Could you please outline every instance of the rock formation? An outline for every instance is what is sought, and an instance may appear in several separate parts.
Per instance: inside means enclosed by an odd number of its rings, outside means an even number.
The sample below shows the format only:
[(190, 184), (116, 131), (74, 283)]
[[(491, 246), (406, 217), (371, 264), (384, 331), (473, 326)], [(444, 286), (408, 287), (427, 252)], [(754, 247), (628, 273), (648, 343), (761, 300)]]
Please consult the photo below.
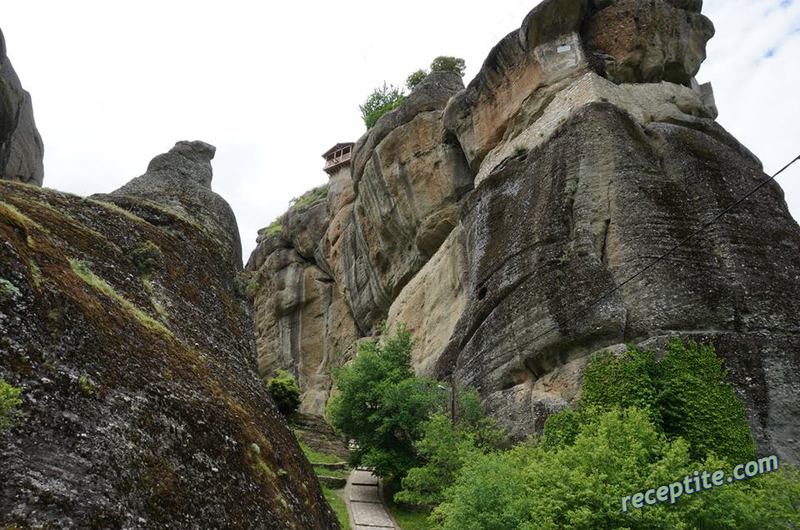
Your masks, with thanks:
[(17, 183), (0, 182), (0, 277), (8, 288), (0, 293), (0, 377), (23, 390), (21, 413), (9, 431), (0, 435), (0, 526), (7, 528), (339, 528), (335, 517), (325, 501), (308, 461), (257, 377), (251, 310), (240, 289), (241, 260), (235, 219), (225, 201), (210, 190), (212, 146), (199, 142), (180, 142), (170, 151), (153, 159), (146, 173), (112, 194), (87, 199)]
[(30, 95), (23, 89), (11, 63), (6, 54), (5, 40), (0, 29), (0, 179), (17, 181), (41, 186), (43, 179), (43, 144), (35, 125)]
[[(417, 338), (413, 355), (416, 371), (478, 388), (486, 407), (518, 437), (539, 432), (547, 415), (575, 403), (579, 397), (583, 366), (595, 351), (636, 343), (657, 348), (670, 335), (707, 340), (715, 344), (746, 407), (759, 449), (791, 462), (800, 462), (800, 407), (795, 398), (800, 381), (800, 342), (796, 315), (800, 309), (800, 229), (789, 214), (779, 185), (771, 183), (634, 281), (622, 283), (766, 179), (759, 161), (715, 122), (717, 111), (710, 85), (700, 86), (695, 79), (714, 29), (696, 0), (544, 0), (492, 50), (476, 77), (463, 89), (453, 76), (431, 76), (396, 110), (384, 116), (357, 142), (352, 165), (352, 202), (328, 209), (324, 234), (314, 250), (314, 261), (347, 305), (361, 335), (371, 335), (384, 318), (391, 329), (405, 322)], [(282, 332), (298, 343), (326, 340), (314, 331), (288, 326)], [(259, 336), (259, 353), (286, 358), (280, 345), (265, 347), (275, 331)], [(281, 300), (261, 283), (264, 297), (256, 300), (256, 311)], [(255, 255), (274, 255), (279, 247), (263, 240)], [(305, 350), (294, 350), (295, 360), (278, 367), (291, 368), (304, 362)], [(250, 268), (270, 277), (252, 258)], [(265, 374), (274, 368), (270, 362), (260, 365)], [(293, 305), (305, 306), (302, 295)]]

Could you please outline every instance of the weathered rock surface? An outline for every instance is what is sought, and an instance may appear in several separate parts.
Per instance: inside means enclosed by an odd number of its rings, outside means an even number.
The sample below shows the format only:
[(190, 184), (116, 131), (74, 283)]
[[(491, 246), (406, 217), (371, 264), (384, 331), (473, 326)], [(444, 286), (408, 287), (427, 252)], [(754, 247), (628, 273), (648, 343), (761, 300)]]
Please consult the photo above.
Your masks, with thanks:
[(401, 292), (391, 306), (387, 321), (387, 329), (392, 333), (402, 323), (414, 336), (414, 346), (412, 352), (412, 363), (418, 375), (435, 376), (435, 364), (446, 347), (465, 306), (467, 296), (464, 291), (465, 276), (467, 271), (467, 259), (462, 227), (456, 227), (435, 254)]
[(714, 34), (713, 24), (701, 14), (696, 2), (670, 2), (662, 0), (618, 0), (605, 7), (589, 18), (585, 29), (584, 38), (589, 52), (599, 59), (608, 78), (616, 83), (656, 82), (665, 81), (689, 86), (691, 80), (697, 73), (706, 56), (705, 49), (706, 43)]
[(315, 258), (328, 224), (327, 199), (303, 207), (291, 210), (284, 215), (281, 233), (262, 239), (247, 265), (257, 285), (254, 301), (259, 373), (266, 379), (279, 369), (290, 371), (296, 377), (302, 391), (301, 412), (322, 415), (332, 387), (331, 371), (351, 358), (354, 351), (354, 343), (359, 335), (348, 305), (329, 274), (317, 265)]
[(463, 90), (444, 78), (414, 91), (402, 107), (386, 115), (359, 141), (354, 152), (351, 189), (330, 209), (324, 236), (315, 249), (315, 265), (328, 274), (350, 310), (361, 335), (371, 335), (384, 317), (390, 329), (406, 323), (417, 339), (412, 356), (416, 371), (478, 387), (486, 407), (520, 438), (540, 431), (547, 416), (578, 401), (583, 371), (589, 355), (604, 348), (618, 349), (630, 342), (658, 346), (669, 336), (705, 339), (716, 345), (746, 406), (760, 452), (777, 452), (785, 461), (800, 462), (800, 407), (794, 398), (800, 385), (800, 348), (796, 315), (800, 298), (800, 230), (788, 212), (778, 184), (769, 185), (635, 281), (616, 287), (741, 197), (765, 177), (758, 160), (714, 121), (718, 113), (710, 85), (699, 86), (695, 78), (714, 26), (701, 14), (702, 0), (544, 0), (493, 49), (476, 77)]
[(249, 304), (237, 292), (237, 275), (242, 265), (234, 260), (235, 221), (224, 201), (210, 190), (212, 146), (180, 142), (172, 151), (153, 160), (147, 173), (108, 197), (86, 199), (18, 183), (0, 182), (0, 277), (14, 285), (11, 295), (0, 298), (0, 377), (23, 390), (22, 416), (0, 439), (0, 527), (19, 528), (338, 528), (336, 518), (324, 500), (309, 463), (255, 373), (255, 348)]
[(332, 265), (337, 281), (343, 287), (360, 329), (366, 333), (387, 315), (390, 305), (404, 287), (438, 248), (456, 224), (458, 202), (472, 188), (473, 176), (460, 149), (446, 133), (442, 120), (442, 112), (447, 101), (462, 85), (458, 75), (448, 72), (437, 72), (428, 76), (409, 96), (398, 109), (380, 118), (374, 128), (367, 132), (356, 144), (354, 154), (353, 177), (356, 195), (352, 217), (344, 229), (338, 243), (344, 250), (338, 250), (339, 265)]
[[(650, 263), (766, 178), (758, 162), (731, 145), (736, 142), (710, 123), (707, 128), (660, 122), (643, 125), (611, 103), (593, 103), (576, 112), (546, 143), (498, 168), (468, 199), (462, 219), (469, 249), (465, 312), (440, 363), (440, 377), (453, 370), (459, 380), (482, 390), (486, 394), (517, 395), (570, 361), (612, 344), (641, 341), (655, 335), (707, 335), (715, 341), (747, 403), (758, 443), (796, 462), (798, 449), (784, 436), (775, 436), (788, 415), (797, 417), (796, 405), (786, 399), (798, 382), (787, 382), (784, 374), (800, 369), (797, 314), (800, 297), (800, 230), (789, 214), (779, 187), (774, 183), (671, 255), (667, 260), (598, 303), (591, 303)], [(536, 407), (555, 408), (564, 389), (555, 388), (550, 397), (524, 405), (533, 424), (526, 430), (518, 420), (511, 425), (517, 432), (535, 432)], [(495, 398), (499, 418), (526, 416), (514, 409), (522, 400)], [(788, 347), (777, 354), (775, 343)]]
[(22, 182), (41, 186), (44, 174), (43, 165), (43, 144), (35, 124), (30, 94), (23, 89), (19, 79), (10, 61), (6, 55), (6, 44), (0, 29), (0, 179)]

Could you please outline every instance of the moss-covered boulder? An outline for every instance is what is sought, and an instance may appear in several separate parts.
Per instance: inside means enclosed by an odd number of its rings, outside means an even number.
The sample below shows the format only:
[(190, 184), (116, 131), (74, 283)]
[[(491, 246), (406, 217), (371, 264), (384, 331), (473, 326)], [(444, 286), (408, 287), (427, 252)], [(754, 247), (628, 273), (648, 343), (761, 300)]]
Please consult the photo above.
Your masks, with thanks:
[[(0, 378), (22, 390), (19, 412), (12, 426), (0, 438), (0, 528), (335, 528), (339, 526), (322, 495), (312, 469), (255, 373), (255, 351), (250, 306), (236, 287), (240, 265), (235, 219), (225, 201), (210, 190), (212, 146), (195, 142), (181, 142), (171, 152), (156, 158), (146, 174), (111, 195), (86, 199), (18, 183), (0, 182), (0, 279), (10, 295), (0, 297)], [(150, 249), (148, 267), (142, 268), (141, 249)]]

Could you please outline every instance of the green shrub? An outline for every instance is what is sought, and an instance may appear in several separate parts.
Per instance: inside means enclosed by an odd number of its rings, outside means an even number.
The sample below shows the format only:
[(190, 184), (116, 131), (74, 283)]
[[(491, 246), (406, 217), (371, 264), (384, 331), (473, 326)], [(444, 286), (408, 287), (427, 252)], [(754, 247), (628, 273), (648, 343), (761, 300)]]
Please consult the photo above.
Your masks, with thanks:
[(541, 439), (542, 445), (545, 449), (557, 449), (573, 444), (580, 431), (581, 427), (587, 420), (586, 408), (577, 410), (565, 410), (555, 414), (550, 415), (545, 422)]
[(289, 202), (292, 209), (297, 209), (314, 204), (326, 198), (329, 191), (329, 184), (327, 184), (313, 188), (302, 195), (293, 199)]
[(142, 276), (147, 277), (163, 268), (163, 254), (160, 248), (150, 240), (137, 245), (130, 253), (130, 257), (139, 272)]
[(412, 468), (402, 480), (402, 490), (395, 496), (395, 500), (407, 504), (425, 507), (430, 507), (443, 501), (443, 491), (453, 483), (463, 465), (475, 452), (496, 450), (506, 447), (507, 436), (504, 430), (498, 427), (494, 420), (486, 416), (481, 407), (479, 395), (474, 389), (462, 390), (457, 391), (455, 414), (434, 413), (423, 425), (423, 436), (415, 445), (419, 457), (424, 463), (420, 466)]
[(22, 403), (19, 397), (21, 393), (21, 389), (15, 387), (9, 384), (4, 380), (0, 378), (0, 433), (12, 425), (16, 414), (17, 407)]
[(362, 118), (368, 130), (372, 128), (381, 116), (395, 109), (404, 101), (405, 97), (401, 89), (392, 85), (388, 85), (384, 82), (382, 86), (375, 89), (367, 98), (364, 104), (359, 107), (361, 112)]
[(683, 436), (689, 443), (694, 457), (701, 458), (711, 452), (731, 462), (744, 462), (755, 456), (755, 446), (746, 417), (744, 405), (727, 380), (727, 373), (723, 368), (721, 359), (716, 355), (712, 346), (691, 341), (685, 344), (678, 340), (672, 340), (661, 362), (657, 366), (655, 379), (659, 393), (657, 403), (663, 417), (663, 427), (666, 434), (672, 437)]
[(20, 296), (21, 294), (20, 290), (10, 281), (0, 277), (0, 300), (7, 299), (13, 300)]
[(275, 236), (280, 234), (283, 230), (284, 215), (282, 215), (277, 218), (269, 225), (259, 231), (259, 235), (266, 237), (270, 237)]
[(652, 423), (651, 415), (647, 411), (631, 408), (626, 410), (614, 409), (592, 417), (582, 424), (574, 443), (551, 451), (535, 443), (528, 443), (506, 452), (476, 453), (467, 461), (452, 487), (445, 491), (445, 500), (434, 512), (433, 517), (442, 529), (583, 529), (606, 528), (657, 529), (796, 528), (800, 517), (797, 507), (800, 478), (792, 467), (755, 479), (736, 483), (681, 497), (675, 504), (663, 503), (622, 512), (621, 498), (679, 480), (697, 470), (714, 470), (728, 467), (724, 461), (714, 457), (701, 461), (692, 460), (688, 444), (681, 437), (671, 441)]
[(278, 370), (273, 377), (267, 381), (266, 387), (273, 399), (280, 412), (287, 416), (293, 414), (298, 408), (301, 402), (300, 397), (300, 389), (293, 376), (289, 372), (282, 370)]
[[(581, 402), (581, 406), (600, 410), (635, 407), (648, 411), (655, 425), (671, 439), (682, 437), (689, 443), (693, 457), (700, 459), (712, 452), (718, 456), (733, 462), (746, 461), (755, 454), (755, 446), (746, 418), (744, 406), (727, 380), (727, 375), (712, 346), (689, 341), (685, 344), (677, 339), (670, 341), (662, 360), (658, 362), (651, 351), (640, 351), (632, 347), (620, 357), (609, 353), (595, 356), (585, 370)], [(547, 418), (542, 441), (546, 447), (560, 446), (568, 442), (575, 432), (575, 424), (584, 421), (589, 414), (562, 412)]]
[(582, 390), (581, 404), (585, 406), (604, 408), (618, 407), (622, 408), (633, 407), (651, 411), (654, 420), (659, 424), (660, 420), (656, 404), (658, 391), (653, 380), (656, 363), (655, 354), (650, 351), (640, 351), (630, 346), (627, 351), (619, 356), (606, 352), (595, 356), (585, 369)]
[(402, 327), (382, 344), (373, 341), (360, 343), (358, 354), (352, 364), (335, 370), (334, 377), (339, 393), (329, 401), (328, 418), (333, 426), (357, 444), (357, 449), (351, 453), (351, 464), (372, 467), (391, 487), (396, 486), (409, 469), (418, 466), (421, 462), (414, 445), (424, 435), (424, 425), (430, 414), (437, 410), (443, 410), (445, 394), (433, 380), (415, 377), (411, 365), (411, 335)]
[(425, 70), (419, 69), (408, 76), (406, 82), (406, 86), (409, 90), (413, 90), (417, 86), (426, 78), (428, 74)]
[(465, 74), (465, 63), (464, 59), (450, 56), (439, 56), (433, 60), (430, 67), (432, 72), (439, 71), (448, 71), (456, 73), (463, 77)]

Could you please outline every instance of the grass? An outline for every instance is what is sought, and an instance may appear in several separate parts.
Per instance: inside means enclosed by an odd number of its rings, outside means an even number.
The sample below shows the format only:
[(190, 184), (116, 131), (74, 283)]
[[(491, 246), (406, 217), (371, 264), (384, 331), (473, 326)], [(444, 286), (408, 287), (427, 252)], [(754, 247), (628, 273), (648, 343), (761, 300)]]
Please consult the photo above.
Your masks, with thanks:
[(349, 469), (336, 470), (323, 468), (315, 465), (314, 470), (317, 476), (323, 476), (346, 479), (350, 473)]
[(326, 184), (314, 188), (306, 192), (299, 197), (292, 199), (289, 206), (293, 209), (296, 209), (311, 205), (327, 198), (330, 185)]
[(77, 275), (88, 285), (96, 290), (118, 302), (123, 308), (140, 322), (145, 327), (151, 330), (169, 336), (173, 334), (160, 322), (154, 319), (137, 307), (131, 302), (115, 291), (113, 287), (104, 280), (93, 273), (86, 264), (78, 260), (70, 259), (69, 262), (73, 271)]
[(322, 464), (338, 463), (342, 461), (342, 459), (335, 455), (321, 453), (314, 450), (305, 443), (300, 441), (301, 448), (308, 459), (313, 464), (317, 464), (324, 463)]
[(401, 505), (389, 503), (389, 509), (394, 519), (402, 530), (428, 530), (434, 527), (428, 520), (429, 512), (418, 511), (409, 509)]
[(347, 508), (344, 499), (341, 497), (333, 490), (325, 486), (322, 486), (322, 490), (325, 498), (334, 511), (340, 524), (342, 529), (345, 530), (350, 528), (350, 523)]
[(259, 235), (270, 237), (278, 235), (283, 231), (283, 222), (284, 218), (282, 214), (271, 223), (271, 224), (259, 231)]
[(44, 227), (21, 212), (14, 206), (8, 203), (0, 201), (0, 213), (2, 213), (8, 218), (12, 219), (18, 224), (26, 228), (27, 229), (32, 226), (43, 232), (48, 232)]
[(95, 200), (96, 199), (87, 198), (86, 201), (93, 204), (97, 205), (107, 210), (109, 210), (124, 216), (131, 220), (141, 224), (146, 224), (147, 222), (143, 219), (130, 211), (110, 202)]

